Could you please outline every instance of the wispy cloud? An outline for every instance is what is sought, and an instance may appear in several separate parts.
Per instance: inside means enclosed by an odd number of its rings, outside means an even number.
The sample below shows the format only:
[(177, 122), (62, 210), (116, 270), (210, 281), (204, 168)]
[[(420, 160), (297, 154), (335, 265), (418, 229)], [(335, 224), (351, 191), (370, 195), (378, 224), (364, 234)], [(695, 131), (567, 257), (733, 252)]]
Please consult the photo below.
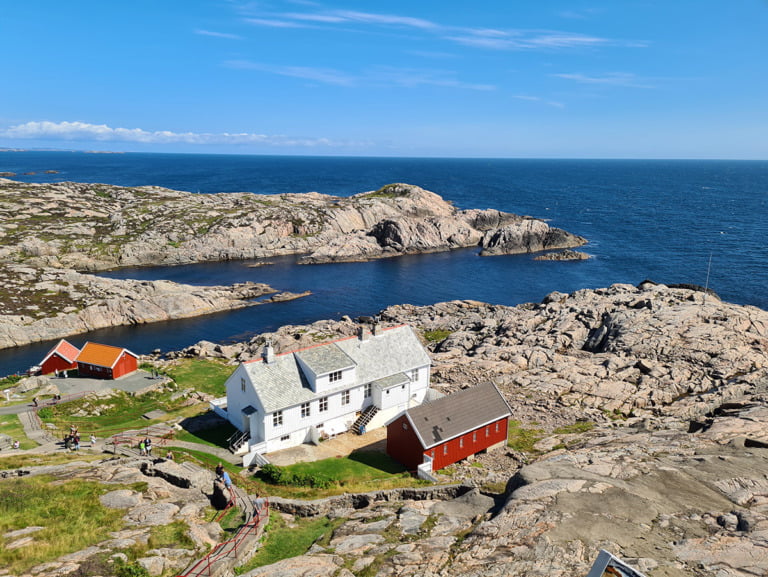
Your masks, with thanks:
[(550, 100), (536, 96), (526, 95), (521, 94), (519, 95), (513, 95), (513, 98), (524, 101), (540, 103), (557, 108), (565, 108), (564, 104), (560, 102)]
[(326, 138), (297, 138), (280, 135), (269, 135), (254, 133), (206, 133), (162, 131), (149, 131), (139, 128), (129, 128), (111, 127), (105, 124), (93, 124), (76, 121), (68, 122), (33, 121), (13, 126), (0, 130), (0, 137), (23, 139), (49, 139), (73, 141), (99, 141), (128, 142), (159, 144), (179, 143), (200, 145), (223, 144), (265, 144), (279, 146), (328, 147), (345, 145), (349, 143), (336, 143)]
[(588, 46), (615, 45), (641, 47), (643, 44), (571, 32), (552, 30), (529, 30), (525, 29), (501, 30), (484, 27), (462, 27), (446, 25), (426, 19), (400, 15), (350, 10), (323, 10), (310, 5), (306, 11), (300, 12), (270, 13), (265, 12), (258, 17), (248, 17), (245, 21), (255, 25), (277, 27), (315, 27), (359, 24), (387, 28), (410, 29), (423, 33), (428, 32), (450, 42), (472, 47), (497, 50), (569, 49)]
[(212, 37), (226, 39), (240, 40), (242, 37), (238, 35), (229, 33), (225, 33), (207, 30), (199, 29), (195, 30), (195, 34)]
[(451, 88), (485, 91), (494, 90), (495, 86), (490, 84), (474, 83), (466, 82), (458, 79), (455, 72), (446, 70), (421, 69), (386, 67), (378, 67), (357, 75), (352, 75), (333, 69), (292, 66), (278, 66), (244, 60), (232, 60), (224, 63), (228, 68), (255, 70), (277, 75), (302, 79), (325, 84), (348, 87), (359, 86), (393, 86), (414, 88), (420, 86), (439, 86)]
[(280, 66), (264, 64), (245, 60), (234, 60), (225, 62), (225, 66), (237, 69), (246, 69), (262, 71), (282, 76), (298, 78), (328, 84), (342, 86), (353, 86), (356, 82), (354, 78), (344, 73), (334, 69), (292, 66)]
[(264, 18), (246, 18), (245, 22), (263, 27), (276, 28), (307, 28), (308, 26), (302, 23), (284, 19)]
[(644, 80), (631, 73), (615, 72), (617, 73), (610, 73), (598, 76), (590, 76), (579, 73), (568, 73), (552, 74), (553, 77), (574, 81), (581, 84), (598, 85), (619, 86), (639, 88), (655, 88)]
[(454, 72), (441, 70), (407, 69), (383, 67), (374, 71), (367, 83), (381, 83), (405, 87), (430, 86), (436, 86), (483, 91), (495, 90), (496, 86), (488, 84), (469, 83), (459, 80)]
[(451, 41), (468, 46), (498, 50), (565, 49), (583, 47), (590, 47), (609, 44), (613, 42), (608, 39), (574, 33), (517, 31), (513, 32), (505, 32), (497, 31), (490, 35), (488, 30), (482, 30), (476, 31), (468, 30), (463, 34), (446, 37)]

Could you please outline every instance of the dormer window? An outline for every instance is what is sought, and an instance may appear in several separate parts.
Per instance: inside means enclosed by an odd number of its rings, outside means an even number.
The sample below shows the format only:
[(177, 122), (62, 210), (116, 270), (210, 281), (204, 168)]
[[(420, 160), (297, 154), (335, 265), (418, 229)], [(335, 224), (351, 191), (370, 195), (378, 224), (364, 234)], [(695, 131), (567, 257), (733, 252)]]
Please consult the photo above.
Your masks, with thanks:
[(329, 382), (332, 383), (336, 382), (341, 380), (342, 376), (342, 371), (338, 370), (340, 371), (335, 371), (329, 374)]

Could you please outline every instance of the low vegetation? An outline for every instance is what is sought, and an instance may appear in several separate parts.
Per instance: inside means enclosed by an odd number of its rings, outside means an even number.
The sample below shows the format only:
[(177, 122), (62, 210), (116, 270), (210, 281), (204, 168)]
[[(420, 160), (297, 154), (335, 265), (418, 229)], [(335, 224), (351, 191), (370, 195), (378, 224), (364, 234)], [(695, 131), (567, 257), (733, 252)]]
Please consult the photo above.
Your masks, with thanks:
[(338, 519), (331, 520), (326, 517), (314, 518), (294, 518), (289, 525), (285, 518), (277, 512), (271, 511), (269, 523), (266, 528), (265, 537), (261, 547), (254, 557), (247, 563), (235, 569), (237, 574), (242, 574), (256, 568), (271, 564), (281, 560), (304, 554), (313, 544), (325, 536), (329, 538), (333, 531), (346, 520)]
[[(9, 415), (0, 415), (0, 434), (6, 435), (12, 439), (20, 441), (20, 449), (30, 449), (35, 447), (36, 443), (28, 438), (25, 433), (22, 425), (17, 414), (11, 414)], [(2, 462), (0, 462), (0, 468), (3, 468)]]
[[(99, 483), (82, 480), (57, 481), (54, 491), (50, 485), (55, 481), (52, 477), (38, 476), (4, 480), (0, 494), (0, 566), (5, 567), (11, 574), (20, 575), (33, 566), (85, 548), (104, 540), (108, 532), (122, 529), (123, 517), (100, 505), (99, 496), (105, 492), (120, 487), (114, 486), (107, 488)], [(35, 546), (8, 548), (16, 538), (5, 536), (10, 532), (30, 527), (41, 527), (28, 535), (34, 539)]]
[(519, 421), (510, 420), (509, 425), (508, 446), (515, 450), (526, 453), (535, 453), (534, 445), (544, 437), (544, 430), (537, 428), (524, 428)]
[(261, 468), (254, 478), (259, 487), (259, 493), (299, 499), (314, 499), (346, 493), (368, 492), (375, 490), (415, 486), (425, 483), (414, 478), (400, 465), (382, 453), (361, 451), (352, 454), (348, 457), (327, 459), (306, 463), (299, 463), (285, 467), (271, 465)]

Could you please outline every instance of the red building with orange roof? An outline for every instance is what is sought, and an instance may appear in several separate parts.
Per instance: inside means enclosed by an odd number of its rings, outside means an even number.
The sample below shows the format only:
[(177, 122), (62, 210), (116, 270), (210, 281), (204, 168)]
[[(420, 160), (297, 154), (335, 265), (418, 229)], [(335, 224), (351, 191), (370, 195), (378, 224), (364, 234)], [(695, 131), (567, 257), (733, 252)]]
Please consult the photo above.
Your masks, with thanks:
[(89, 342), (84, 345), (77, 359), (77, 364), (80, 377), (88, 377), (108, 379), (116, 379), (133, 372), (138, 369), (138, 356), (123, 348)]
[(46, 356), (40, 364), (41, 368), (41, 374), (49, 374), (58, 371), (63, 371), (77, 368), (77, 364), (76, 359), (80, 353), (79, 349), (67, 341), (63, 339), (48, 352)]

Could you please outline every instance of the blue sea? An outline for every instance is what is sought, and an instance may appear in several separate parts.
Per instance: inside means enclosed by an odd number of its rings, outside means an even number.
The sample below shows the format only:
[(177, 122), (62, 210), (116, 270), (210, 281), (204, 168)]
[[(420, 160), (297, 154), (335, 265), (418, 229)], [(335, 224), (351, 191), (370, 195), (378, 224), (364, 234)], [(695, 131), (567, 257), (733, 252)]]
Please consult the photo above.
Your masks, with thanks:
[[(312, 296), (294, 301), (166, 323), (108, 329), (69, 338), (78, 346), (89, 340), (127, 347), (137, 353), (177, 350), (203, 339), (223, 343), (242, 340), (285, 324), (300, 324), (322, 319), (375, 314), (388, 305), (399, 303), (422, 305), (453, 299), (469, 299), (508, 305), (541, 300), (548, 293), (644, 281), (707, 285), (725, 300), (768, 309), (768, 161), (456, 159), (301, 157), (169, 154), (0, 151), (0, 172), (15, 172), (14, 179), (29, 182), (96, 182), (130, 186), (153, 185), (200, 193), (245, 192), (268, 194), (316, 192), (344, 197), (395, 182), (413, 183), (437, 193), (461, 208), (491, 208), (546, 219), (551, 224), (590, 239), (583, 249), (594, 258), (578, 262), (541, 262), (528, 255), (480, 257), (475, 249), (358, 263), (299, 266), (290, 258), (270, 259), (272, 266), (249, 267), (249, 261), (111, 271), (106, 275), (120, 278), (167, 279), (190, 284), (226, 284), (245, 281), (265, 282), (282, 291), (312, 290)], [(0, 374), (9, 374), (39, 362), (53, 342), (0, 351)]]

